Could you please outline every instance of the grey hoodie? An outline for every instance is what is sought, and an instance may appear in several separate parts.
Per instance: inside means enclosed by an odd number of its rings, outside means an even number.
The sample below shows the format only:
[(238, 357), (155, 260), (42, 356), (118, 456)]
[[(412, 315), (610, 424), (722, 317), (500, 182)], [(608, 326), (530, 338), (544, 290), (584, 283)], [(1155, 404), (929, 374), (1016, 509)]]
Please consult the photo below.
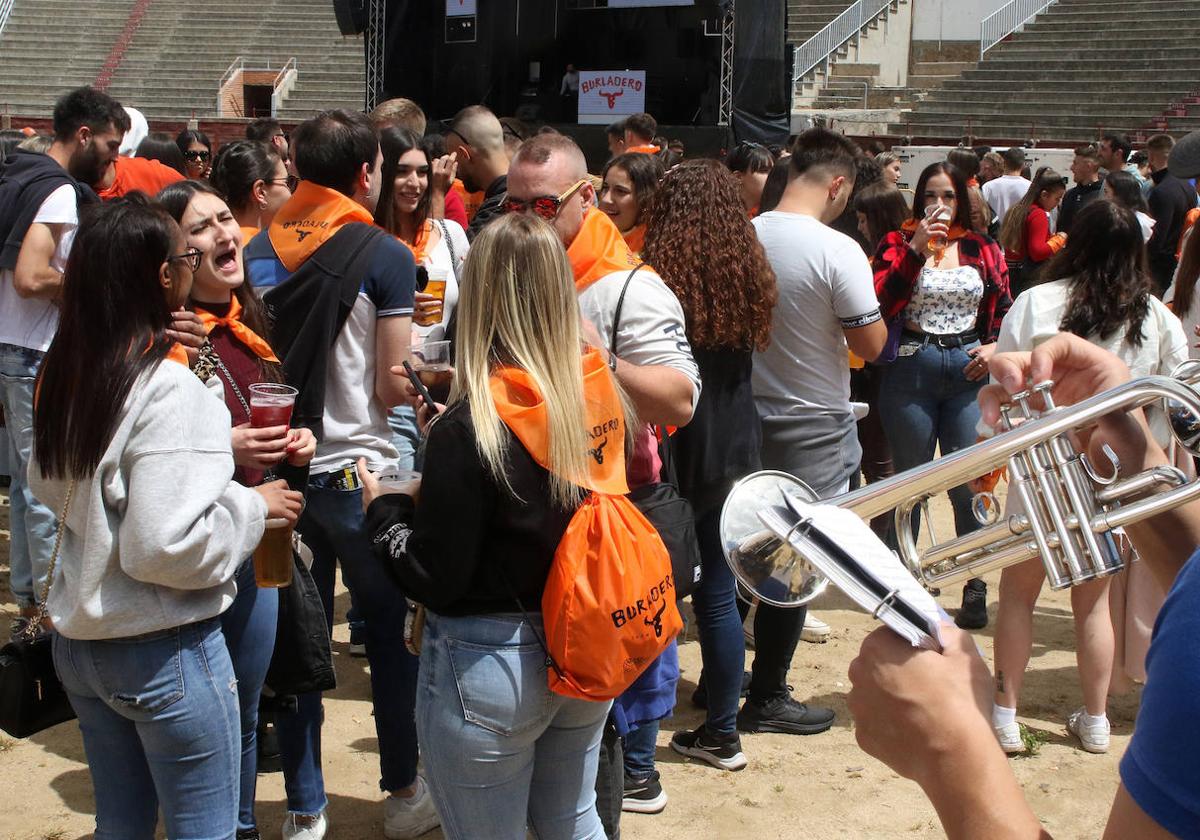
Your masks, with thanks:
[[(262, 538), (267, 505), (259, 493), (231, 481), (233, 470), (229, 412), (186, 366), (165, 360), (135, 383), (124, 404), (113, 436), (94, 474), (78, 480), (70, 507), (58, 563), (48, 601), (48, 612), (58, 632), (72, 639), (113, 639), (143, 634), (211, 618), (228, 608), (237, 592), (232, 576)], [(60, 515), (69, 481), (45, 479), (32, 459), (29, 478), (32, 494)]]

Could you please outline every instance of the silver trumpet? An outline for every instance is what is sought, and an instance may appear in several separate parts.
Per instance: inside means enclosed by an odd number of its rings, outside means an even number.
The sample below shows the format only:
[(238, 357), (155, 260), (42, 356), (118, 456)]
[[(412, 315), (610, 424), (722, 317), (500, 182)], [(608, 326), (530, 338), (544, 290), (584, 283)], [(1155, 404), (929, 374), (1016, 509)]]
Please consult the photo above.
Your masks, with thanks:
[[(1193, 455), (1200, 455), (1200, 394), (1191, 386), (1200, 380), (1200, 362), (1184, 362), (1171, 377), (1153, 376), (1134, 380), (1068, 407), (1055, 407), (1049, 381), (1014, 396), (1002, 415), (1006, 430), (992, 438), (889, 478), (827, 500), (823, 503), (849, 509), (866, 521), (894, 509), (900, 558), (926, 588), (937, 589), (1036, 557), (1042, 557), (1052, 589), (1059, 589), (1118, 572), (1123, 564), (1110, 532), (1199, 498), (1200, 484), (1173, 466), (1161, 466), (1129, 476), (1122, 475), (1116, 454), (1106, 447), (1108, 469), (1098, 469), (1077, 449), (1071, 435), (1091, 428), (1105, 415), (1158, 403), (1165, 411), (1177, 443)], [(723, 507), (720, 534), (728, 563), (738, 581), (767, 603), (796, 607), (807, 603), (823, 592), (828, 581), (803, 557), (759, 521), (758, 511), (781, 502), (780, 493), (814, 503), (818, 498), (807, 485), (787, 473), (764, 471), (749, 475), (734, 486)], [(912, 516), (930, 498), (1002, 467), (1009, 467), (1009, 495), (1020, 502), (1019, 510), (1001, 518), (999, 502), (988, 492), (974, 497), (974, 512), (982, 527), (974, 532), (921, 549), (915, 538)]]

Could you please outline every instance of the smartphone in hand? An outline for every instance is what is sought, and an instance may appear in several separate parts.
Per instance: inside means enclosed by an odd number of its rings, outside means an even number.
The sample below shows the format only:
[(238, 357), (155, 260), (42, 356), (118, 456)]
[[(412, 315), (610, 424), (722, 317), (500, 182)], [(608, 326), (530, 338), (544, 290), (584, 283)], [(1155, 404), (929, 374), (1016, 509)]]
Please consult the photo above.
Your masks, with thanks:
[(403, 364), (406, 374), (416, 391), (431, 413), (436, 416), (440, 412), (432, 396), (424, 384), (420, 379), (408, 360), (404, 360)]

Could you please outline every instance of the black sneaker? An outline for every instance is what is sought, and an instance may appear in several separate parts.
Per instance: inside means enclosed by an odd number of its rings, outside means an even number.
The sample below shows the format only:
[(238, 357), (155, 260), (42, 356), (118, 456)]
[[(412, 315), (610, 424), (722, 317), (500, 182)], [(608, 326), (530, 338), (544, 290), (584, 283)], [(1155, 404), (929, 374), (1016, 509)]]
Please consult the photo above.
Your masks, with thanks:
[[(707, 710), (707, 690), (703, 672), (702, 672), (700, 680), (691, 698), (693, 705), (701, 709)], [(751, 671), (743, 671), (741, 691), (739, 696), (742, 700), (748, 696), (751, 679)]]
[(747, 760), (741, 749), (740, 738), (735, 734), (730, 738), (723, 739), (709, 733), (706, 727), (702, 726), (696, 730), (675, 732), (669, 744), (673, 750), (682, 755), (702, 760), (720, 769), (735, 771), (743, 769), (747, 764)]
[(968, 581), (964, 586), (962, 596), (962, 605), (955, 618), (956, 625), (963, 629), (976, 630), (984, 628), (988, 625), (987, 598), (987, 586), (983, 580), (976, 578)]
[(261, 840), (259, 832), (256, 828), (254, 829), (239, 829), (236, 833), (236, 840)]
[(367, 654), (365, 642), (365, 629), (356, 624), (350, 626), (349, 651), (349, 655), (353, 657), (360, 658), (366, 657)]
[(659, 771), (652, 771), (650, 775), (640, 780), (632, 778), (627, 773), (624, 777), (622, 811), (647, 814), (656, 814), (662, 812), (667, 804), (668, 798), (661, 785)]
[(759, 732), (806, 735), (821, 733), (829, 729), (834, 722), (835, 714), (833, 710), (804, 704), (797, 701), (788, 694), (761, 705), (748, 699), (737, 714), (737, 729), (742, 732), (753, 733)]

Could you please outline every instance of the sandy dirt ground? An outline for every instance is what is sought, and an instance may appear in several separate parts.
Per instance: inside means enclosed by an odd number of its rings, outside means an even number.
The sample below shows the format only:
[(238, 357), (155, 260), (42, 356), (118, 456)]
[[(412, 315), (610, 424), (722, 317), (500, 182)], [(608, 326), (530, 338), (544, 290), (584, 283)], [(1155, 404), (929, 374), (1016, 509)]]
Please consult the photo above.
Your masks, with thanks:
[[(667, 745), (674, 730), (699, 726), (704, 714), (689, 703), (700, 669), (700, 652), (694, 633), (680, 647), (682, 673), (675, 716), (662, 724), (657, 761), (670, 802), (661, 815), (623, 815), (622, 835), (630, 840), (696, 840), (700, 838), (931, 838), (944, 836), (934, 813), (917, 786), (863, 753), (855, 743), (852, 720), (845, 704), (847, 666), (876, 622), (837, 592), (830, 591), (813, 610), (833, 627), (832, 638), (824, 645), (800, 644), (789, 678), (798, 698), (834, 708), (839, 716), (831, 731), (817, 736), (743, 735), (743, 748), (751, 763), (744, 771), (729, 774), (676, 755)], [(1104, 756), (1086, 754), (1065, 732), (1065, 717), (1082, 702), (1075, 673), (1073, 628), (1068, 594), (1045, 591), (1035, 616), (1035, 643), (1018, 719), (1047, 738), (1036, 754), (1012, 759), (1012, 765), (1035, 812), (1055, 838), (1098, 838), (1118, 783), (1117, 765), (1132, 731), (1139, 695), (1113, 697), (1108, 711), (1113, 725), (1112, 750)], [(92, 790), (77, 725), (70, 722), (22, 741), (0, 736), (0, 838), (7, 840), (74, 840), (92, 835)], [(349, 598), (340, 592), (334, 650), (340, 686), (327, 697), (323, 769), (329, 794), (330, 838), (382, 838), (382, 794), (377, 790), (378, 763), (365, 660), (349, 657), (344, 614)], [(257, 817), (264, 838), (277, 838), (285, 807), (281, 774), (259, 775)], [(0, 533), (0, 604), (5, 631), (15, 608), (7, 588), (7, 531)], [(948, 505), (936, 505), (939, 533), (950, 533)], [(976, 637), (990, 663), (992, 640), (990, 627)], [(940, 601), (953, 614), (959, 594), (947, 590)], [(989, 581), (989, 611), (994, 619), (997, 575)], [(3, 516), (7, 528), (7, 498), (2, 498)]]

